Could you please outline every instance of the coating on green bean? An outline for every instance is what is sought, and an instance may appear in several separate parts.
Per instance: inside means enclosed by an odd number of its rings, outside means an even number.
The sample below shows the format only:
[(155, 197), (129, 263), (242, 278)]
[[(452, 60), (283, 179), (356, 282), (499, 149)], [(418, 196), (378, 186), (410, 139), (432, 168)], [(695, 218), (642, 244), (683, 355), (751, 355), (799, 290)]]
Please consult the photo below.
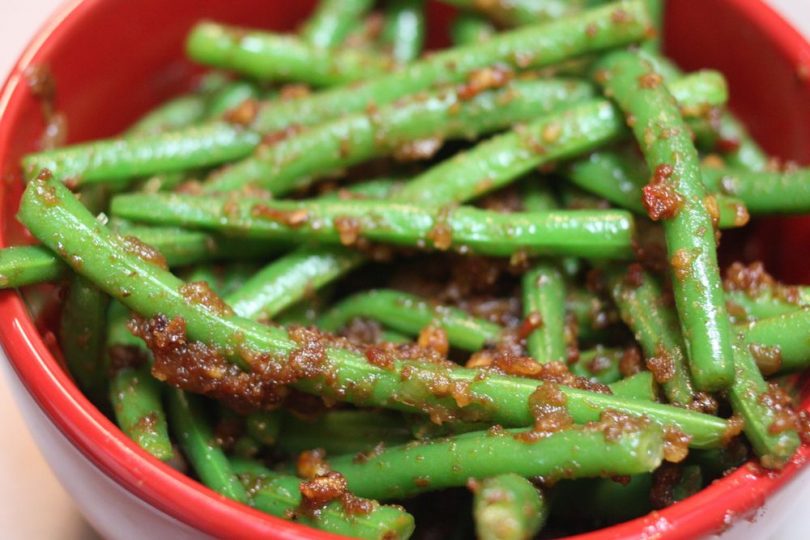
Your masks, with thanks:
[(628, 115), (634, 118), (632, 128), (653, 174), (653, 180), (645, 190), (645, 204), (651, 217), (663, 220), (676, 304), (686, 344), (691, 374), (697, 388), (706, 391), (727, 388), (734, 380), (730, 325), (723, 297), (716, 251), (715, 234), (699, 169), (698, 156), (674, 99), (663, 86), (662, 79), (642, 57), (633, 52), (617, 52), (600, 61), (599, 80)]
[(235, 190), (248, 184), (253, 184), (268, 190), (277, 196), (306, 185), (335, 170), (377, 157), (392, 155), (413, 160), (430, 157), (446, 139), (471, 138), (527, 121), (560, 108), (593, 97), (593, 88), (585, 82), (568, 79), (549, 79), (508, 82), (508, 75), (494, 71), (492, 77), (503, 77), (494, 89), (481, 91), (476, 87), (446, 88), (413, 95), (380, 108), (372, 108), (330, 121), (284, 138), (275, 143), (262, 145), (252, 156), (215, 172), (203, 188), (209, 192)]

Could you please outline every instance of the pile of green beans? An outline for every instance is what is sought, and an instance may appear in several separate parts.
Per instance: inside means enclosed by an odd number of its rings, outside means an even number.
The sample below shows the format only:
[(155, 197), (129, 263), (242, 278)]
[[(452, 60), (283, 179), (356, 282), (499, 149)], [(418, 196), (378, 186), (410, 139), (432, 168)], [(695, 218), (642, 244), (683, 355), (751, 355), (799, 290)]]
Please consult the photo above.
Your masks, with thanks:
[[(450, 529), (430, 504), (437, 491), (450, 504), (469, 506), (476, 537), (497, 540), (533, 538), (546, 527), (605, 525), (643, 515), (688, 497), (751, 456), (765, 468), (780, 469), (792, 460), (809, 424), (783, 377), (810, 368), (810, 287), (781, 284), (758, 264), (730, 266), (723, 278), (716, 253), (723, 229), (744, 227), (752, 216), (809, 213), (810, 169), (770, 170), (766, 155), (725, 107), (729, 93), (722, 75), (709, 70), (683, 74), (658, 51), (663, 3), (657, 0), (446, 0), (457, 11), (450, 30), (453, 48), (425, 53), (429, 9), (425, 0), (322, 0), (293, 35), (203, 21), (188, 31), (189, 58), (213, 69), (199, 86), (146, 114), (122, 136), (33, 153), (21, 163), (26, 186), (17, 217), (39, 244), (0, 248), (0, 288), (19, 288), (25, 296), (45, 282), (63, 289), (56, 333), (70, 375), (93, 403), (144, 451), (162, 461), (186, 464), (195, 478), (222, 496), (276, 516), (340, 535), (384, 540)], [(284, 98), (284, 82), (313, 87), (305, 97)], [(734, 149), (718, 153), (718, 140), (738, 140)]]

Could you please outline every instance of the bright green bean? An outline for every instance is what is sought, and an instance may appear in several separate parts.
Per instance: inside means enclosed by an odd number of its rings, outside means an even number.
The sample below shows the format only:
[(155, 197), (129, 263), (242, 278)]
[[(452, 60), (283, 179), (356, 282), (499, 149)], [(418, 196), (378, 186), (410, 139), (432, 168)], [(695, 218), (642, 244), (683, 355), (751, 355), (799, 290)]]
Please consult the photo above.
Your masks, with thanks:
[(483, 2), (478, 0), (444, 0), (445, 2), (464, 9), (476, 10), (502, 25), (511, 26), (519, 26), (536, 23), (541, 21), (558, 19), (581, 12), (586, 7), (586, 2), (582, 0), (499, 0)]
[(518, 475), (509, 473), (484, 479), (474, 488), (473, 513), (476, 525), (476, 536), (482, 540), (523, 540), (534, 537), (542, 528), (548, 516), (548, 503), (543, 493), (528, 480)]
[(450, 31), (453, 44), (457, 46), (466, 45), (484, 42), (492, 37), (496, 34), (497, 30), (487, 19), (480, 15), (469, 11), (462, 11), (456, 16), (451, 25)]
[(610, 349), (599, 346), (587, 351), (582, 351), (577, 359), (573, 364), (569, 364), (569, 369), (574, 375), (605, 384), (615, 383), (621, 379), (621, 374), (619, 366), (622, 357), (625, 351), (618, 349)]
[(677, 405), (688, 406), (695, 400), (695, 394), (689, 376), (677, 314), (673, 306), (667, 304), (667, 300), (660, 285), (653, 276), (639, 268), (634, 268), (626, 272), (613, 270), (610, 277), (612, 296), (626, 325), (633, 331), (636, 340), (642, 347), (648, 368), (655, 374), (657, 382), (661, 384), (669, 402)]
[(340, 501), (333, 501), (327, 504), (317, 512), (299, 512), (303, 500), (300, 491), (301, 480), (295, 477), (276, 473), (255, 462), (239, 459), (233, 459), (232, 464), (251, 497), (250, 504), (261, 511), (286, 519), (292, 514), (296, 516), (296, 521), (312, 527), (348, 537), (375, 540), (393, 540), (409, 538), (414, 529), (414, 519), (400, 507), (379, 505), (375, 502), (370, 513), (357, 515), (347, 514)]
[(501, 334), (501, 328), (497, 325), (472, 316), (460, 309), (446, 306), (434, 305), (416, 296), (393, 290), (380, 289), (356, 294), (344, 300), (325, 313), (318, 321), (318, 327), (330, 332), (336, 332), (355, 318), (361, 317), (376, 320), (386, 326), (411, 336), (416, 336), (424, 328), (435, 323), (446, 332), (449, 344), (455, 347), (474, 352), (479, 350), (487, 345), (496, 343)]
[(643, 371), (617, 381), (608, 385), (613, 395), (626, 398), (650, 401), (657, 401), (658, 392), (656, 382), (651, 372)]
[(358, 25), (363, 17), (373, 6), (373, 0), (320, 0), (315, 11), (306, 21), (300, 31), (301, 37), (313, 46), (323, 48), (331, 48), (342, 44), (353, 28)]
[(540, 476), (547, 480), (599, 476), (609, 474), (636, 474), (653, 470), (662, 462), (663, 441), (660, 428), (650, 426), (623, 433), (615, 440), (607, 441), (601, 429), (584, 427), (557, 432), (537, 440), (525, 440), (526, 431), (508, 430), (501, 433), (475, 432), (454, 436), (443, 440), (422, 442), (384, 449), (359, 463), (350, 456), (341, 456), (329, 460), (331, 468), (344, 475), (352, 492), (360, 496), (381, 499), (408, 497), (422, 492), (465, 485), (469, 478), (485, 478), (507, 473), (515, 473), (525, 477)]
[(706, 193), (700, 175), (698, 156), (674, 99), (663, 86), (661, 78), (638, 53), (621, 52), (612, 54), (601, 61), (602, 76), (598, 77), (624, 111), (635, 118), (632, 128), (641, 146), (649, 167), (660, 180), (660, 185), (675, 199), (674, 208), (665, 208), (652, 217), (662, 218), (673, 275), (673, 286), (677, 308), (687, 348), (690, 369), (694, 383), (699, 390), (710, 391), (729, 387), (734, 378), (730, 325), (723, 297), (716, 251), (716, 242), (711, 217), (705, 201)]
[(424, 0), (388, 0), (385, 5), (385, 19), (381, 37), (384, 47), (388, 48), (392, 57), (399, 63), (411, 62), (419, 57), (424, 46), (426, 29)]
[(702, 178), (708, 190), (720, 192), (741, 199), (752, 214), (802, 214), (810, 212), (810, 169), (805, 168), (783, 172), (769, 172), (722, 169), (702, 167)]
[(331, 50), (311, 45), (297, 37), (240, 27), (229, 26), (211, 22), (200, 22), (191, 29), (186, 42), (186, 53), (192, 60), (213, 67), (226, 69), (261, 80), (276, 80), (300, 82), (317, 86), (334, 86), (354, 82), (383, 74), (393, 67), (389, 59), (356, 49)]
[(131, 194), (114, 197), (110, 212), (116, 216), (145, 223), (207, 229), (225, 234), (285, 241), (353, 245), (360, 239), (388, 244), (458, 250), (485, 255), (510, 257), (516, 253), (579, 256), (590, 258), (626, 259), (632, 256), (633, 220), (629, 213), (619, 210), (552, 211), (543, 213), (501, 213), (469, 207), (433, 208), (383, 201), (341, 200), (280, 201), (243, 197), (238, 200), (177, 194)]
[(526, 343), (529, 355), (541, 363), (556, 362), (568, 362), (567, 346), (565, 338), (565, 286), (561, 272), (552, 263), (541, 263), (531, 271), (524, 275), (522, 288), (524, 316), (527, 320), (537, 319), (537, 327), (528, 335)]
[(173, 389), (168, 392), (170, 423), (179, 444), (194, 470), (204, 484), (213, 490), (231, 499), (246, 503), (249, 501), (247, 492), (232, 469), (224, 451), (216, 444), (211, 427), (203, 413), (201, 399), (177, 389)]

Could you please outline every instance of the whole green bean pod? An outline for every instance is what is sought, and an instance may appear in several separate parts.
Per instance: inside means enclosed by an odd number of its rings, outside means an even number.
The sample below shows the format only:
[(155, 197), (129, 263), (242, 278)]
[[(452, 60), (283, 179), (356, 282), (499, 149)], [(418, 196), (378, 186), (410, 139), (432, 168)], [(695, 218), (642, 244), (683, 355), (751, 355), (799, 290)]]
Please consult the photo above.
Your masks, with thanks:
[(489, 344), (494, 344), (501, 336), (501, 327), (488, 321), (474, 317), (460, 309), (447, 306), (435, 305), (414, 295), (394, 290), (378, 289), (349, 296), (320, 317), (318, 327), (330, 332), (337, 332), (353, 319), (359, 317), (373, 319), (388, 327), (415, 337), (425, 327), (435, 324), (446, 331), (449, 345), (473, 352), (477, 351)]
[(165, 461), (171, 460), (175, 455), (168, 433), (168, 427), (161, 399), (161, 384), (151, 376), (148, 365), (137, 368), (125, 368), (117, 371), (110, 381), (109, 395), (117, 423), (123, 432), (140, 447), (158, 459)]
[[(643, 203), (643, 189), (649, 177), (649, 173), (642, 162), (612, 152), (598, 151), (593, 153), (587, 158), (575, 161), (567, 168), (567, 177), (579, 187), (601, 197), (621, 207), (642, 215), (647, 215), (647, 211)], [(749, 209), (744, 200), (719, 193), (709, 187), (713, 194), (717, 214), (717, 226), (721, 229), (735, 228), (747, 225), (749, 218)]]
[(52, 251), (40, 246), (13, 246), (0, 249), (0, 288), (14, 288), (32, 284), (58, 280), (66, 274), (67, 268)]
[(126, 327), (131, 312), (117, 300), (110, 304), (107, 316), (106, 346), (104, 368), (110, 373), (109, 396), (116, 422), (123, 432), (139, 446), (157, 458), (166, 461), (172, 459), (175, 454), (169, 435), (166, 417), (161, 397), (163, 387), (150, 373), (148, 364), (140, 365), (116, 365), (123, 360), (131, 363), (134, 357), (136, 361), (148, 361), (152, 356), (141, 340), (132, 335)]
[(726, 290), (726, 300), (731, 315), (736, 319), (741, 318), (736, 315), (741, 309), (744, 314), (742, 323), (750, 320), (765, 319), (789, 314), (797, 310), (810, 307), (810, 288), (801, 286), (785, 286), (776, 284), (771, 287), (751, 293), (738, 289)]
[[(193, 300), (184, 293), (186, 284), (166, 271), (126, 251), (119, 240), (98, 222), (65, 187), (57, 182), (39, 179), (30, 183), (22, 197), (18, 218), (43, 244), (59, 251), (59, 255), (76, 271), (144, 317), (152, 318), (157, 330), (168, 320), (182, 318), (188, 339), (198, 340), (222, 352), (222, 358), (244, 366), (261, 361), (264, 373), (284, 372), (288, 356), (299, 347), (284, 329), (268, 327)], [(428, 412), (435, 417), (457, 417), (462, 420), (488, 420), (506, 425), (530, 425), (533, 421), (529, 399), (538, 387), (538, 381), (492, 374), (482, 378), (479, 371), (459, 368), (454, 364), (432, 364), (420, 361), (393, 361), (389, 369), (373, 365), (362, 355), (350, 350), (330, 348), (318, 368), (296, 377), (290, 384), (296, 389), (361, 405)], [(560, 387), (572, 418), (580, 423), (596, 420), (605, 409), (646, 416), (660, 424), (673, 424), (689, 436), (693, 447), (711, 447), (719, 444), (727, 427), (726, 420), (670, 406), (625, 399), (569, 387)], [(448, 384), (464, 393), (465, 399), (458, 401), (446, 395)], [(272, 384), (267, 390), (269, 394), (256, 397), (263, 402), (274, 399)], [(148, 324), (143, 336), (150, 337)]]
[(520, 26), (534, 24), (546, 20), (560, 19), (583, 11), (586, 6), (586, 2), (582, 0), (499, 0), (483, 2), (476, 0), (443, 0), (457, 7), (480, 12), (502, 25), (509, 26)]
[(181, 95), (170, 100), (149, 112), (128, 128), (125, 135), (131, 137), (153, 135), (185, 127), (196, 123), (204, 119), (206, 114), (206, 95), (202, 93)]
[(301, 38), (315, 47), (324, 48), (329, 48), (341, 45), (353, 28), (360, 23), (363, 17), (373, 6), (373, 0), (320, 0), (314, 12), (305, 22), (300, 31)]
[(375, 540), (404, 540), (410, 537), (415, 527), (413, 517), (398, 506), (387, 506), (372, 502), (372, 510), (366, 514), (349, 514), (338, 500), (328, 503), (316, 512), (300, 512), (302, 502), (301, 487), (302, 481), (294, 476), (276, 473), (253, 461), (234, 458), (232, 462), (233, 468), (238, 472), (240, 479), (250, 495), (250, 504), (256, 508), (269, 514), (288, 519), (291, 514), (295, 516), (297, 522), (319, 529), (348, 537)]
[(626, 398), (650, 401), (657, 401), (658, 392), (656, 382), (651, 372), (647, 371), (643, 371), (619, 380), (608, 385), (613, 395)]
[(123, 139), (109, 139), (79, 144), (29, 155), (23, 159), (23, 168), (27, 178), (32, 178), (46, 168), (59, 179), (73, 181), (78, 185), (96, 182), (120, 183), (134, 177), (187, 170), (191, 168), (206, 167), (247, 156), (259, 143), (261, 138), (258, 134), (243, 127), (219, 120), (168, 132)]
[(102, 361), (105, 338), (106, 316), (109, 297), (90, 282), (79, 276), (75, 275), (71, 277), (66, 297), (63, 302), (59, 326), (59, 341), (61, 350), (71, 374), (76, 380), (79, 386), (94, 403), (103, 403), (106, 394), (107, 376), (102, 365)]
[(391, 56), (399, 63), (411, 62), (419, 57), (424, 46), (426, 30), (425, 17), (425, 0), (387, 0), (385, 5), (384, 24), (381, 37), (383, 46), (390, 50)]
[(332, 469), (339, 472), (346, 478), (350, 490), (357, 495), (381, 500), (406, 497), (427, 491), (466, 485), (469, 478), (485, 478), (507, 473), (515, 473), (523, 477), (541, 476), (547, 480), (601, 476), (605, 474), (636, 474), (653, 470), (662, 462), (663, 438), (659, 427), (650, 425), (626, 431), (613, 440), (606, 440), (605, 434), (598, 428), (586, 427), (563, 430), (535, 440), (526, 431), (510, 430), (494, 433), (489, 431), (467, 433), (441, 440), (415, 443), (384, 449), (358, 463), (353, 456), (341, 456), (328, 460)]
[(568, 357), (565, 336), (565, 286), (561, 272), (552, 263), (541, 263), (524, 275), (522, 288), (524, 317), (536, 327), (528, 336), (526, 344), (530, 356), (541, 363), (554, 362), (567, 362)]
[(201, 409), (200, 397), (184, 393), (178, 389), (173, 389), (168, 392), (170, 422), (176, 438), (195, 471), (205, 485), (218, 493), (236, 501), (248, 503), (248, 493), (232, 469), (224, 451), (216, 444), (212, 430)]
[(336, 410), (329, 411), (314, 419), (304, 419), (288, 414), (283, 417), (278, 447), (292, 454), (296, 454), (306, 450), (321, 448), (329, 455), (355, 454), (372, 451), (380, 442), (387, 446), (393, 446), (407, 443), (413, 439), (411, 431), (398, 414), (384, 412), (360, 410)]
[(635, 266), (626, 272), (614, 269), (610, 274), (610, 283), (612, 295), (623, 321), (633, 332), (636, 340), (642, 347), (647, 365), (663, 388), (669, 402), (677, 405), (688, 406), (695, 400), (695, 393), (689, 376), (677, 314), (673, 306), (669, 305), (661, 287), (649, 273)]
[(484, 17), (476, 13), (469, 11), (461, 11), (456, 17), (451, 24), (450, 30), (452, 43), (457, 46), (466, 45), (484, 42), (497, 33), (497, 29)]
[(386, 73), (393, 67), (390, 59), (355, 49), (327, 49), (311, 45), (297, 37), (258, 30), (231, 26), (210, 22), (200, 22), (191, 29), (186, 42), (186, 53), (192, 60), (210, 66), (229, 70), (261, 80), (278, 80), (298, 82), (319, 86), (336, 86), (365, 79)]
[(709, 391), (727, 388), (734, 380), (730, 325), (723, 297), (712, 221), (706, 201), (706, 193), (700, 175), (698, 156), (674, 99), (662, 84), (662, 79), (638, 53), (621, 52), (612, 54), (600, 63), (602, 84), (627, 114), (634, 117), (633, 130), (656, 180), (651, 184), (648, 211), (654, 219), (662, 219), (673, 276), (673, 286), (677, 308), (686, 344), (692, 378), (698, 390)]
[(476, 536), (482, 540), (525, 540), (534, 537), (542, 528), (548, 516), (548, 503), (543, 492), (537, 489), (529, 480), (512, 473), (508, 473), (485, 479), (473, 487), (473, 514), (476, 526)]
[(725, 194), (741, 199), (752, 214), (801, 214), (810, 212), (810, 169), (804, 168), (782, 172), (749, 171), (738, 169), (727, 169), (708, 167), (702, 167), (702, 178), (708, 190)]
[(383, 201), (276, 201), (246, 197), (238, 199), (174, 194), (131, 194), (114, 197), (110, 212), (116, 216), (140, 222), (205, 229), (227, 234), (266, 239), (353, 245), (360, 239), (397, 245), (435, 248), (443, 251), (451, 248), (484, 255), (509, 257), (517, 253), (579, 256), (589, 258), (627, 259), (632, 256), (633, 220), (629, 213), (619, 210), (552, 211), (541, 213), (503, 213), (471, 207), (433, 208)]
[(472, 138), (527, 121), (560, 108), (592, 97), (593, 89), (589, 84), (569, 79), (541, 79), (506, 83), (503, 87), (471, 95), (467, 89), (446, 88), (413, 95), (380, 108), (373, 108), (324, 123), (269, 145), (263, 145), (250, 157), (215, 172), (205, 186), (205, 191), (232, 191), (251, 183), (270, 191), (276, 196), (284, 194), (295, 188), (304, 186), (337, 169), (366, 161), (373, 158), (399, 154), (410, 159), (430, 156), (446, 139)]
[(734, 412), (744, 420), (743, 430), (755, 453), (760, 459), (760, 463), (767, 468), (779, 469), (790, 459), (800, 444), (799, 438), (794, 425), (784, 420), (784, 405), (779, 403), (778, 398), (771, 395), (768, 384), (761, 375), (753, 356), (746, 343), (740, 340), (734, 348), (735, 381), (728, 391), (728, 398)]

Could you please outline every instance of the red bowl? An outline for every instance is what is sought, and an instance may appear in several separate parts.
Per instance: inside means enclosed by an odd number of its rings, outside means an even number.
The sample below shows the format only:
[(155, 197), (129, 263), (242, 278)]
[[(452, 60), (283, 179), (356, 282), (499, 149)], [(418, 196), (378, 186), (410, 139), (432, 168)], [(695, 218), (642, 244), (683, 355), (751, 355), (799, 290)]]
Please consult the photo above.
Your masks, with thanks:
[[(40, 105), (27, 88), (22, 74), (30, 65), (49, 65), (57, 83), (56, 107), (67, 115), (70, 142), (113, 135), (152, 106), (186, 88), (196, 69), (183, 59), (182, 39), (193, 22), (202, 18), (280, 30), (291, 29), (311, 8), (312, 2), (270, 2), (266, 0), (173, 0), (169, 9), (165, 0), (76, 0), (65, 6), (39, 31), (11, 73), (0, 96), (0, 170), (5, 181), (0, 184), (0, 246), (26, 238), (14, 217), (21, 189), (19, 163), (21, 156), (35, 148), (44, 127)], [(0, 295), (0, 340), (8, 356), (15, 393), (27, 422), (46, 459), (93, 526), (106, 537), (181, 537), (205, 534), (216, 537), (330, 538), (334, 536), (266, 515), (227, 500), (141, 451), (85, 399), (59, 364), (52, 334), (38, 331), (18, 293), (4, 290)], [(666, 42), (669, 53), (686, 68), (713, 67), (723, 72), (730, 82), (732, 107), (745, 119), (758, 140), (775, 156), (810, 163), (810, 44), (763, 3), (746, 0), (668, 0)], [(796, 475), (810, 454), (806, 446), (781, 473), (766, 473), (749, 464), (692, 497), (669, 508), (629, 522), (577, 537), (592, 539), (653, 537), (678, 538), (709, 534), (727, 528), (736, 518), (750, 516), (778, 489)], [(796, 282), (810, 282), (807, 250), (795, 249), (810, 242), (810, 222), (806, 219), (782, 219), (760, 223), (756, 233), (767, 239), (755, 255), (766, 260), (781, 277)], [(449, 10), (432, 4), (431, 43), (442, 44)]]

